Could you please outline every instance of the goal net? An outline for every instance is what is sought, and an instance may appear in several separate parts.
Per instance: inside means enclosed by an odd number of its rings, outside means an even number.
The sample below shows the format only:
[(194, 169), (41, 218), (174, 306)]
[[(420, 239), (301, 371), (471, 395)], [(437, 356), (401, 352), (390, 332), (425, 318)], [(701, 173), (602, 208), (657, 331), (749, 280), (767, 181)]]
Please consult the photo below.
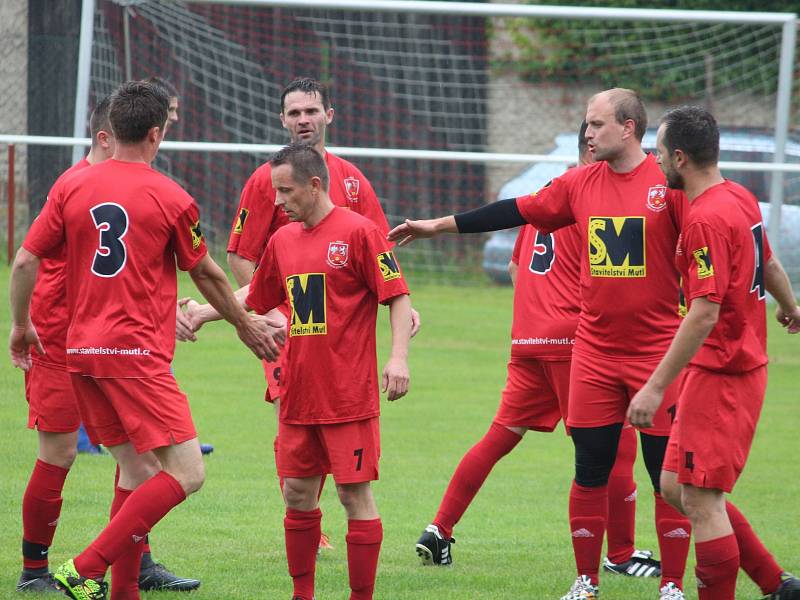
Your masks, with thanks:
[[(330, 146), (522, 154), (576, 154), (575, 148), (556, 148), (556, 137), (577, 132), (589, 95), (612, 86), (633, 87), (643, 94), (653, 127), (666, 108), (689, 102), (711, 106), (723, 130), (742, 137), (741, 161), (772, 161), (769, 149), (748, 154), (747, 145), (774, 134), (781, 26), (773, 24), (715, 23), (478, 16), (312, 8), (166, 0), (97, 0), (91, 70), (90, 104), (109, 93), (128, 75), (136, 79), (156, 75), (169, 79), (180, 92), (180, 122), (169, 134), (169, 140), (281, 144), (288, 140), (278, 118), (280, 91), (294, 76), (312, 76), (330, 85), (336, 114), (327, 140)], [(496, 198), (501, 188), (531, 166), (518, 161), (446, 160), (383, 157), (377, 149), (374, 156), (351, 158), (372, 182), (393, 225), (406, 216), (423, 217), (452, 213)], [(254, 169), (267, 158), (265, 154), (163, 150), (156, 165), (182, 183), (200, 203), (206, 234), (214, 250), (223, 252), (243, 184)], [(454, 281), (480, 277), (484, 236), (452, 237), (403, 249), (400, 257), (408, 272)], [(768, 202), (770, 173), (738, 172)], [(800, 186), (796, 175), (785, 176), (786, 204), (800, 204)], [(791, 124), (800, 127), (797, 101)], [(786, 159), (800, 161), (800, 152)], [(566, 165), (553, 165), (555, 174)]]

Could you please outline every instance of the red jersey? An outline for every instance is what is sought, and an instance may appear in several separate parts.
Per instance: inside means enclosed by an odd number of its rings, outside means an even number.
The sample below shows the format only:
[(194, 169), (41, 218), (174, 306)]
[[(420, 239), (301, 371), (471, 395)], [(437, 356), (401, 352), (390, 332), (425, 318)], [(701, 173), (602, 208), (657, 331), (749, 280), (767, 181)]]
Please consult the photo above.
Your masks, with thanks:
[(546, 233), (576, 222), (583, 248), (580, 267), (581, 309), (574, 347), (581, 351), (613, 358), (648, 359), (661, 357), (666, 351), (678, 326), (679, 285), (673, 259), (685, 205), (685, 194), (666, 189), (665, 179), (652, 154), (648, 155), (636, 168), (627, 173), (616, 173), (603, 161), (569, 170), (539, 192), (516, 199), (518, 207), (524, 219)]
[(556, 360), (570, 359), (580, 310), (579, 261), (581, 247), (579, 233), (574, 225), (553, 233), (541, 233), (530, 225), (525, 225), (519, 232), (511, 260), (519, 266), (515, 282), (511, 356)]
[(676, 252), (676, 263), (682, 275), (685, 294), (689, 308), (694, 298), (703, 297), (720, 305), (719, 320), (689, 364), (715, 371), (730, 373), (742, 373), (767, 364), (766, 339), (766, 319), (764, 269), (771, 253), (757, 200), (745, 187), (728, 180), (708, 189), (691, 202), (682, 234)]
[[(34, 350), (31, 355), (34, 362), (43, 363), (55, 368), (66, 369), (65, 347), (67, 330), (69, 322), (66, 294), (66, 272), (65, 268), (66, 254), (62, 246), (53, 257), (41, 259), (36, 283), (33, 292), (30, 305), (30, 316), (45, 351), (45, 355), (40, 355)], [(84, 158), (61, 174), (51, 188), (48, 198), (57, 196), (62, 185), (72, 174), (92, 165)]]
[(375, 327), (378, 304), (408, 293), (408, 288), (383, 232), (368, 219), (338, 207), (313, 228), (307, 228), (301, 223), (292, 223), (276, 232), (268, 244), (264, 259), (256, 270), (246, 304), (262, 314), (288, 300), (290, 304), (289, 339), (282, 362), (280, 421), (291, 424), (321, 424), (353, 421), (377, 416), (379, 412)]
[(198, 209), (194, 201), (178, 184), (144, 164), (111, 159), (75, 174), (66, 180), (33, 224), (23, 244), (27, 250), (41, 258), (66, 245), (66, 281), (69, 316), (66, 352), (67, 366), (70, 371), (97, 377), (149, 377), (169, 372), (175, 344), (176, 266), (185, 270), (193, 268), (207, 253), (199, 225)]
[[(271, 180), (271, 165), (266, 163), (254, 171), (246, 183), (241, 195), (238, 210), (232, 227), (227, 250), (253, 262), (259, 263), (268, 241), (277, 229), (290, 222), (283, 211), (275, 207), (275, 192)], [(388, 223), (375, 193), (370, 183), (357, 167), (349, 162), (326, 151), (325, 158), (330, 177), (329, 195), (334, 205), (350, 209), (366, 217), (375, 223), (384, 234), (388, 233)]]

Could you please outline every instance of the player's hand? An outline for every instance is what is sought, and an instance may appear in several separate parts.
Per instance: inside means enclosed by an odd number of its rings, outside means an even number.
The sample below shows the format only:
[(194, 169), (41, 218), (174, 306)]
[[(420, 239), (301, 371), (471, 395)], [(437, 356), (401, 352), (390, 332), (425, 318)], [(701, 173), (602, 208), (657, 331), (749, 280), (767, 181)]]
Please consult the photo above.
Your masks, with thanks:
[(410, 335), (411, 339), (418, 333), (421, 327), (421, 320), (419, 312), (412, 308), (411, 309), (411, 317), (412, 325)]
[(242, 341), (246, 344), (257, 357), (271, 362), (277, 360), (280, 354), (280, 348), (275, 339), (275, 332), (267, 317), (259, 315), (247, 314), (247, 320), (237, 327), (237, 333)]
[(392, 229), (387, 236), (387, 240), (397, 242), (398, 246), (403, 246), (407, 245), (416, 239), (421, 239), (434, 237), (438, 232), (435, 225), (437, 221), (436, 219), (420, 220), (412, 220), (406, 219), (405, 222)]
[(27, 371), (32, 367), (31, 347), (32, 345), (40, 355), (44, 355), (45, 351), (34, 327), (32, 323), (28, 322), (27, 326), (13, 326), (9, 338), (9, 349), (11, 360), (13, 365)]
[(194, 333), (195, 330), (187, 313), (182, 310), (192, 299), (187, 297), (178, 300), (176, 308), (176, 340), (183, 342), (188, 341), (195, 342), (197, 339)]
[(396, 358), (390, 358), (384, 367), (382, 373), (382, 382), (381, 391), (387, 393), (387, 400), (392, 401), (401, 398), (408, 392), (410, 376), (407, 361)]
[(654, 417), (663, 400), (663, 392), (659, 392), (650, 388), (646, 383), (633, 398), (628, 408), (627, 416), (631, 424), (636, 427), (652, 427)]
[(776, 320), (786, 329), (789, 334), (795, 334), (800, 332), (800, 308), (796, 305), (792, 312), (785, 312), (779, 305), (776, 309)]

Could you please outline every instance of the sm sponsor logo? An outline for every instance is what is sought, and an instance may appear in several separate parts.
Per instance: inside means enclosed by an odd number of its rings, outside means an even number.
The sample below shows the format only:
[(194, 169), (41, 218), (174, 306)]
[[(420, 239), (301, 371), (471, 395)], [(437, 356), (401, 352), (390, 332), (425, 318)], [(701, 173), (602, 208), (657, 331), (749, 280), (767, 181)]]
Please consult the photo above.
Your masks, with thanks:
[(697, 265), (697, 279), (703, 279), (714, 276), (714, 270), (708, 247), (704, 246), (693, 251), (692, 253)]
[(327, 335), (326, 306), (326, 275), (322, 273), (306, 273), (304, 274), (291, 275), (286, 278), (287, 291), (291, 306), (290, 336)]
[(595, 277), (637, 278), (646, 276), (645, 247), (645, 217), (640, 216), (624, 217), (607, 217), (591, 216), (588, 222), (588, 243), (590, 274)]
[(234, 227), (233, 234), (242, 234), (247, 218), (249, 214), (249, 210), (245, 208), (242, 208), (239, 213)]
[(391, 250), (380, 254), (376, 256), (377, 263), (384, 281), (389, 281), (400, 278), (402, 275), (398, 264)]

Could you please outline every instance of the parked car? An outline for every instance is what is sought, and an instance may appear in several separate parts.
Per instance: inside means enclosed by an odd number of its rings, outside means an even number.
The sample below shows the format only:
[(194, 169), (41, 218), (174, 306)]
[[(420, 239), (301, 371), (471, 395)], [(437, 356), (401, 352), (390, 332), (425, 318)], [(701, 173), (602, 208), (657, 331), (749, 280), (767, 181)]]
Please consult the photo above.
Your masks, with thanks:
[[(781, 216), (781, 259), (795, 286), (800, 285), (800, 174), (786, 174), (784, 181), (785, 193)], [(764, 131), (748, 129), (723, 129), (720, 133), (720, 160), (743, 162), (771, 162), (774, 152), (774, 139)], [(510, 284), (507, 267), (512, 255), (518, 229), (493, 232), (484, 245), (483, 260), (483, 269), (491, 279), (500, 284)], [(542, 188), (547, 182), (561, 174), (571, 165), (567, 163), (538, 163), (529, 167), (501, 187), (498, 199), (522, 196)], [(769, 229), (769, 196), (771, 173), (765, 172), (724, 170), (723, 175), (744, 185), (758, 197), (765, 226)], [(560, 134), (555, 139), (555, 146), (550, 155), (575, 156), (577, 161), (577, 132)], [(786, 146), (786, 162), (800, 162), (800, 142), (791, 139)], [(656, 130), (651, 128), (647, 131), (642, 143), (646, 150), (654, 151)]]

